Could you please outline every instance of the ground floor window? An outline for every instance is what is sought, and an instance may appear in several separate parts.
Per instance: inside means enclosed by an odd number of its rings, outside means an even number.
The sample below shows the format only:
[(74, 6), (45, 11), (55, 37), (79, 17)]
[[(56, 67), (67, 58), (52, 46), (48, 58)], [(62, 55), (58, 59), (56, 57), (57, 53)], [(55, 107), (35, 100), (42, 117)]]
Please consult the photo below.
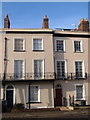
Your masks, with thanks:
[[(30, 100), (30, 102), (40, 102), (40, 86), (36, 85), (31, 85), (29, 88), (29, 93), (28, 91), (29, 95), (28, 100)], [(29, 99), (29, 97), (30, 97), (30, 98)]]
[(76, 88), (76, 99), (82, 99), (83, 97), (83, 85), (77, 85)]

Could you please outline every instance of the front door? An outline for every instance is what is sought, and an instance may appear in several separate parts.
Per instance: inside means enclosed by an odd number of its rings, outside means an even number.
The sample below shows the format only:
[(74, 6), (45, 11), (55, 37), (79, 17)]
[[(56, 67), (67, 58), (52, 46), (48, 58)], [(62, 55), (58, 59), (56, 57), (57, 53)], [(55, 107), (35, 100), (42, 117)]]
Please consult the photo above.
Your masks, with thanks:
[(8, 108), (12, 109), (13, 105), (13, 90), (7, 90), (6, 93), (6, 95), (7, 107)]
[(62, 106), (62, 89), (60, 88), (56, 88), (56, 103), (55, 101), (56, 105), (57, 106)]

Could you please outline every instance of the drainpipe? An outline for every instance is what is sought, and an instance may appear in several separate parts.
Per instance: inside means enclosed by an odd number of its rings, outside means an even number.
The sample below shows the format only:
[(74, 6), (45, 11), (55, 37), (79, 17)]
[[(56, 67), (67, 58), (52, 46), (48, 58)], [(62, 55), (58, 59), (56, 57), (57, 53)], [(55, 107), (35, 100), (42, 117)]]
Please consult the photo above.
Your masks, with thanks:
[(29, 110), (30, 108), (30, 82), (29, 85), (29, 103), (28, 101), (29, 105)]
[(5, 44), (4, 57), (4, 71), (3, 80), (4, 82), (3, 87), (3, 100), (5, 100), (5, 83), (7, 70), (7, 40), (8, 40), (5, 36), (4, 40), (5, 38)]

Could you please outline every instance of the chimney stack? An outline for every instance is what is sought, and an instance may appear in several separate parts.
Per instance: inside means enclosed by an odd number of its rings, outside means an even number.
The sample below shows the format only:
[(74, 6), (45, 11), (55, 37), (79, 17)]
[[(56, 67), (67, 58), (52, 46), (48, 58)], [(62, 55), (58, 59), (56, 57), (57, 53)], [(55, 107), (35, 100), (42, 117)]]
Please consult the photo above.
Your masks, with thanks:
[(43, 23), (42, 24), (42, 28), (49, 28), (48, 22), (49, 18), (48, 20), (47, 16), (44, 16)]
[(84, 19), (80, 20), (80, 24), (78, 26), (78, 31), (82, 31), (87, 32), (89, 31), (89, 21), (88, 20), (83, 18)]
[(10, 23), (9, 18), (7, 13), (4, 19), (4, 28), (10, 28)]

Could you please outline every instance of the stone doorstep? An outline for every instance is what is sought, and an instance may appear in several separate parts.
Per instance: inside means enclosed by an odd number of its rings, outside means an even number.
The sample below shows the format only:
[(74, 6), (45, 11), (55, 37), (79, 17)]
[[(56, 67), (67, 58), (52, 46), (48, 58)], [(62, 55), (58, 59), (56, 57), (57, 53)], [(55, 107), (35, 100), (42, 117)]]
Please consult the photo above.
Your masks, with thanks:
[(69, 111), (77, 109), (90, 109), (90, 106), (80, 106), (74, 107), (70, 106), (68, 107), (59, 107), (61, 111)]
[(76, 106), (78, 107), (74, 107), (74, 109), (90, 109), (90, 106)]
[(60, 111), (70, 111), (75, 109), (72, 107), (59, 107), (60, 109)]

